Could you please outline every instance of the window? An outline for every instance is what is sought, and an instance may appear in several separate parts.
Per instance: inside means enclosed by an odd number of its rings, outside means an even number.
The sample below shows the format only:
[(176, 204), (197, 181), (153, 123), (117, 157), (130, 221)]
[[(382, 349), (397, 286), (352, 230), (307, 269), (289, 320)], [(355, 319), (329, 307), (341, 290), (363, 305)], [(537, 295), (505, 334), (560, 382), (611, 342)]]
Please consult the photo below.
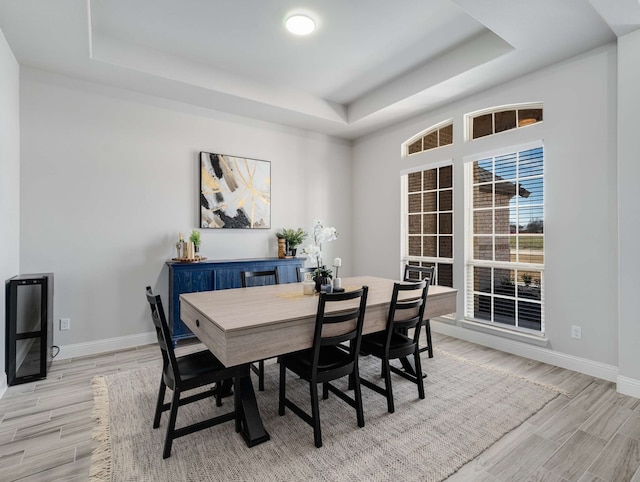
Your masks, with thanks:
[(515, 106), (507, 106), (478, 112), (467, 115), (467, 119), (468, 131), (467, 138), (471, 140), (499, 133), (508, 130), (525, 127), (543, 121), (543, 111), (541, 103)]
[(405, 212), (403, 235), (403, 262), (414, 265), (423, 266), (436, 266), (436, 284), (453, 287), (453, 168), (451, 164), (441, 166), (410, 173), (403, 176), (403, 185)]
[(431, 128), (408, 141), (403, 146), (403, 156), (415, 154), (442, 146), (453, 144), (453, 125), (451, 121), (447, 121)]
[(469, 159), (465, 167), (468, 190), (466, 284), (466, 317), (517, 329), (533, 330), (539, 333), (544, 333), (544, 183), (543, 175), (544, 151), (541, 143), (512, 149), (498, 155)]

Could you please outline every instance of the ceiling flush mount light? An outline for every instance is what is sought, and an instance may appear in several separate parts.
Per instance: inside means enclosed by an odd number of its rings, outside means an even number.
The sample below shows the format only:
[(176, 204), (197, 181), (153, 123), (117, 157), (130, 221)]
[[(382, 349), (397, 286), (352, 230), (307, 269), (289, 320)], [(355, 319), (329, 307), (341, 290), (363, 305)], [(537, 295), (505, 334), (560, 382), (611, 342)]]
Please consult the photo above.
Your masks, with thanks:
[(296, 35), (307, 35), (311, 33), (315, 30), (315, 23), (309, 16), (298, 14), (290, 16), (286, 19), (285, 24), (288, 31)]

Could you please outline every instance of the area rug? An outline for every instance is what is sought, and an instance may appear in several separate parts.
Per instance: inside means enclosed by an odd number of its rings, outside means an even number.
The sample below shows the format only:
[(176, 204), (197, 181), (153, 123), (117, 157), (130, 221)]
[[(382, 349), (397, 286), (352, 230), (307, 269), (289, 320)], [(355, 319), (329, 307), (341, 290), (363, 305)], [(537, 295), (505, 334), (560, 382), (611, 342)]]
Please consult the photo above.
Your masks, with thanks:
[[(288, 409), (284, 417), (277, 415), (278, 369), (276, 364), (267, 365), (265, 372), (265, 391), (256, 393), (265, 427), (271, 436), (271, 440), (252, 448), (247, 447), (230, 422), (174, 440), (171, 458), (162, 460), (162, 451), (167, 419), (165, 412), (159, 429), (152, 429), (152, 421), (160, 374), (160, 367), (149, 367), (93, 379), (96, 424), (95, 436), (100, 442), (94, 453), (91, 470), (92, 480), (109, 481), (343, 481), (403, 480), (440, 481), (451, 475), (543, 407), (560, 393), (557, 389), (472, 363), (439, 351), (433, 359), (424, 358), (426, 399), (420, 401), (415, 384), (393, 375), (395, 413), (387, 414), (385, 397), (363, 387), (365, 427), (357, 428), (355, 411), (334, 395), (320, 402), (323, 448), (314, 447), (312, 429)], [(178, 416), (177, 427), (211, 417), (213, 412), (229, 410), (233, 398), (228, 398), (218, 409), (210, 398), (181, 407)], [(309, 407), (308, 384), (289, 375), (287, 379), (287, 396), (303, 407)], [(380, 361), (366, 356), (361, 362), (361, 375), (379, 382)]]

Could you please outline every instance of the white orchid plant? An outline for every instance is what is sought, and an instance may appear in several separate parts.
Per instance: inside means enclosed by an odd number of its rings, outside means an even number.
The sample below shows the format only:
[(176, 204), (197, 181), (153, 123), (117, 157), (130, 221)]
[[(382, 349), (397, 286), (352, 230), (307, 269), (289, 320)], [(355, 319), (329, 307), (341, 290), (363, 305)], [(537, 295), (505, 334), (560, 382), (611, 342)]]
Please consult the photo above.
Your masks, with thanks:
[(315, 220), (313, 227), (310, 231), (313, 242), (302, 249), (302, 251), (307, 257), (309, 261), (316, 264), (315, 276), (326, 277), (330, 277), (332, 272), (322, 264), (322, 243), (337, 240), (338, 234), (334, 227), (325, 227), (320, 220)]

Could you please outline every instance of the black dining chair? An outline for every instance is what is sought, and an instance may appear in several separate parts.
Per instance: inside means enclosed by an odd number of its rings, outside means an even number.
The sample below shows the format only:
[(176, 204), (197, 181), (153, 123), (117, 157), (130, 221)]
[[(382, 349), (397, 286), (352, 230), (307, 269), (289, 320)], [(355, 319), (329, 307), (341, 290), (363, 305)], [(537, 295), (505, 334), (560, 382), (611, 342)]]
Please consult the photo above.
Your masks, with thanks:
[[(426, 303), (429, 285), (426, 280), (412, 283), (395, 283), (389, 309), (386, 327), (384, 331), (363, 336), (361, 344), (361, 355), (372, 355), (382, 360), (382, 367), (385, 384), (384, 389), (371, 381), (361, 378), (361, 384), (387, 397), (388, 412), (393, 413), (395, 409), (392, 388), (391, 371), (417, 384), (420, 400), (425, 398), (419, 347), (419, 339)], [(413, 354), (415, 365), (415, 375), (395, 367), (389, 363), (393, 359), (408, 357)], [(399, 293), (413, 291), (409, 299), (399, 300)], [(413, 335), (409, 337), (408, 332), (413, 328)]]
[[(403, 281), (413, 281), (426, 279), (428, 284), (435, 285), (435, 267), (426, 267), (409, 265), (405, 265)], [(433, 359), (433, 349), (431, 329), (429, 319), (423, 320), (423, 325), (425, 329), (425, 333), (427, 345), (420, 348), (420, 352), (428, 351), (428, 357)]]
[[(252, 271), (240, 271), (241, 279), (241, 285), (243, 288), (255, 286), (274, 285), (272, 284), (279, 285), (279, 277), (277, 267), (272, 270)], [(251, 368), (258, 376), (258, 385), (259, 391), (264, 391), (264, 360), (259, 360), (256, 367), (256, 364), (250, 364)]]
[[(286, 406), (313, 428), (315, 447), (322, 447), (322, 441), (317, 384), (323, 384), (323, 399), (327, 399), (330, 391), (356, 409), (358, 427), (364, 427), (364, 418), (358, 364), (359, 351), (368, 290), (367, 285), (358, 290), (340, 293), (320, 293), (316, 317), (312, 348), (281, 356), (277, 359), (280, 364), (279, 393), (279, 415), (284, 416)], [(310, 383), (311, 416), (286, 397), (286, 369)], [(354, 399), (349, 396), (328, 382), (344, 377), (349, 376), (354, 389)], [(341, 349), (340, 344), (349, 342), (349, 350)], [(359, 304), (355, 308), (353, 301), (359, 299)], [(322, 333), (326, 329), (331, 333)], [(327, 312), (331, 305), (331, 313)]]
[(313, 267), (303, 267), (298, 266), (296, 267), (297, 281), (301, 282), (305, 280), (305, 274), (314, 272), (317, 269)]
[[(151, 316), (156, 329), (157, 337), (161, 351), (163, 363), (162, 373), (153, 424), (154, 429), (159, 427), (163, 411), (170, 411), (163, 453), (163, 459), (170, 457), (173, 441), (177, 438), (235, 419), (237, 433), (241, 431), (241, 411), (239, 393), (239, 377), (249, 376), (248, 368), (244, 366), (226, 368), (210, 351), (205, 350), (176, 357), (160, 295), (153, 295), (151, 287), (146, 286), (146, 297), (151, 309)], [(175, 429), (178, 407), (209, 397), (216, 397), (216, 405), (221, 406), (220, 394), (223, 381), (234, 380), (234, 410), (224, 414), (180, 428)], [(182, 398), (181, 393), (201, 387), (215, 384), (215, 388)], [(171, 403), (164, 403), (165, 393), (167, 387), (173, 391)]]

